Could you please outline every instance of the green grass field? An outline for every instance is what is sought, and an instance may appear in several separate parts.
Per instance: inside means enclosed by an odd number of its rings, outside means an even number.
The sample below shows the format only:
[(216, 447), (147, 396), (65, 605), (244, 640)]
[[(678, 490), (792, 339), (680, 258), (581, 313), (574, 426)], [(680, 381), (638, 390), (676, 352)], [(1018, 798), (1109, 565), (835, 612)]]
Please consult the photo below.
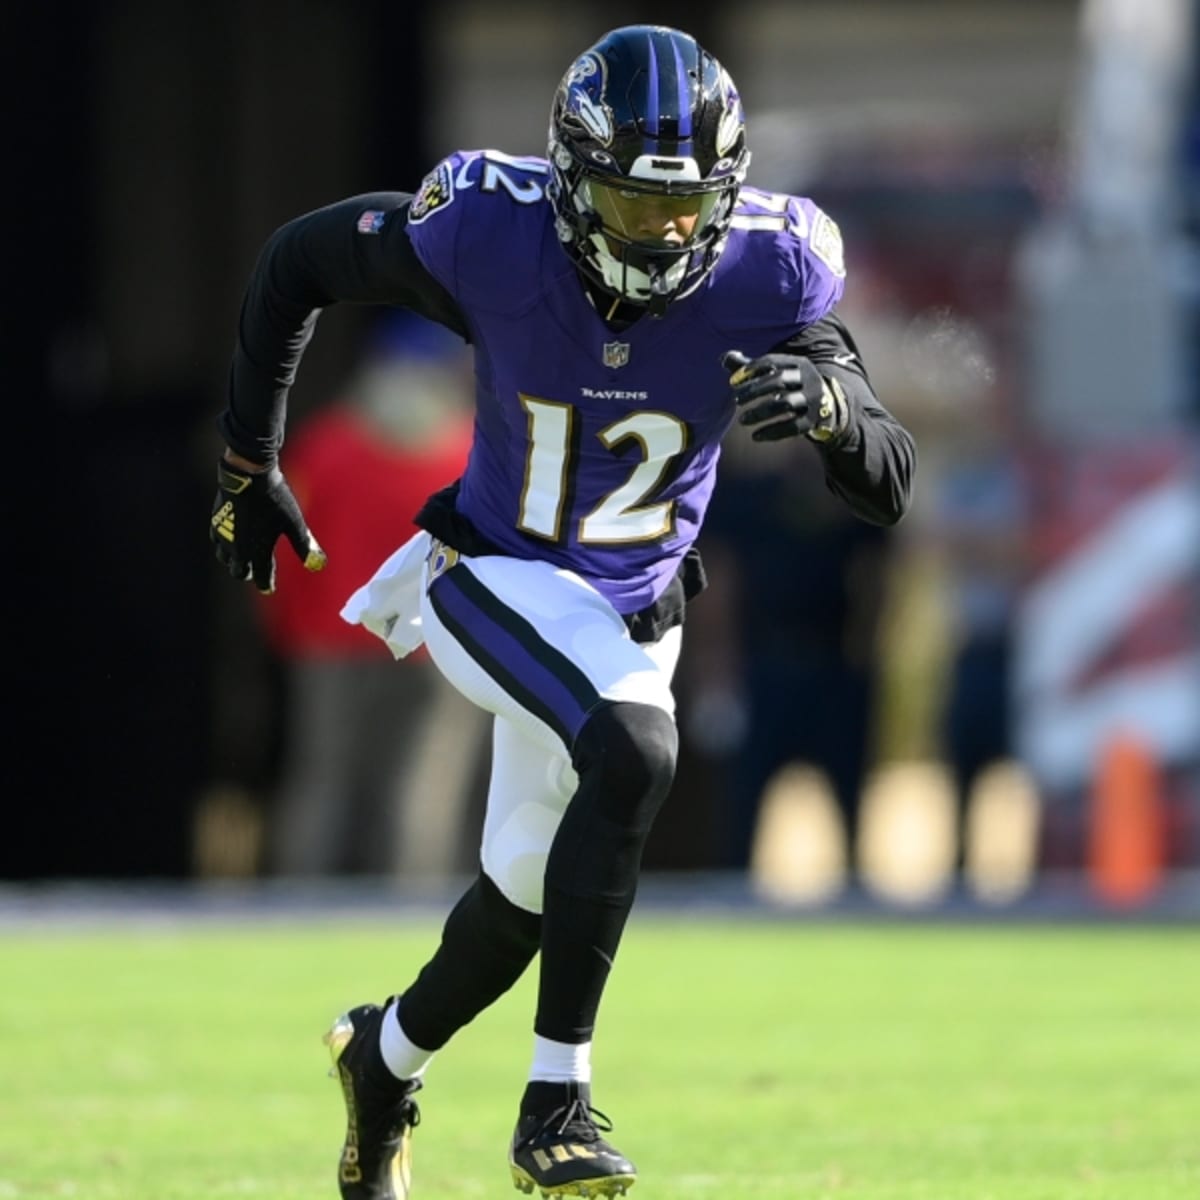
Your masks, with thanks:
[[(640, 1200), (1185, 1200), (1200, 1196), (1200, 935), (1195, 929), (918, 926), (697, 920), (635, 913), (612, 981), (595, 1051), (595, 1101), (617, 1122), (614, 1140), (640, 1167)], [(334, 1170), (343, 1112), (319, 1035), (338, 1010), (402, 986), (433, 943), (437, 925), (409, 919), (390, 927), (380, 923), (149, 927), (72, 932), (49, 928), (0, 932), (0, 1199), (70, 1197), (91, 1200), (335, 1199)], [(459, 1037), (431, 1066), (415, 1148), (415, 1200), (512, 1195), (504, 1155), (528, 1061), (533, 972)]]

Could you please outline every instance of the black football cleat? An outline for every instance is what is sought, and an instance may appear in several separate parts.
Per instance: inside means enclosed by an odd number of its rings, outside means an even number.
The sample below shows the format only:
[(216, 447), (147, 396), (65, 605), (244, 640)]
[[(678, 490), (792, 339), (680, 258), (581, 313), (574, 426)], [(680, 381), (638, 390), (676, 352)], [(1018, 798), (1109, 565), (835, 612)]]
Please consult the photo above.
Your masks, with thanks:
[(515, 1188), (528, 1194), (539, 1188), (543, 1197), (612, 1197), (625, 1194), (636, 1180), (636, 1167), (601, 1136), (613, 1128), (608, 1118), (590, 1105), (590, 1090), (587, 1084), (556, 1084), (536, 1082), (528, 1086), (510, 1149), (510, 1169)]
[(412, 1096), (420, 1088), (420, 1081), (399, 1081), (390, 1076), (379, 1052), (379, 1032), (385, 1010), (375, 1004), (355, 1008), (338, 1018), (324, 1037), (333, 1057), (333, 1071), (339, 1079), (347, 1112), (347, 1128), (338, 1168), (338, 1184), (342, 1200), (408, 1200), (411, 1184), (411, 1132), (419, 1122), (419, 1110)]

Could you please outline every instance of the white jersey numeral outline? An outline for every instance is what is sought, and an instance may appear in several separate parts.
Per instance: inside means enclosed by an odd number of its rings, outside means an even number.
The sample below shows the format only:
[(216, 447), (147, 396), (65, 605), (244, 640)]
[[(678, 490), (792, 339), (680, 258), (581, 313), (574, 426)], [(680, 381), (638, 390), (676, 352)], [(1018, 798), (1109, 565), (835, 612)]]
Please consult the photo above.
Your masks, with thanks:
[[(798, 205), (791, 206), (791, 197), (785, 194), (764, 193), (743, 188), (739, 195), (739, 210), (731, 219), (732, 227), (750, 231), (760, 230), (777, 232), (788, 231), (796, 238), (802, 240), (809, 236), (809, 227), (806, 215)], [(761, 210), (757, 213), (743, 211), (747, 206)]]
[[(607, 494), (579, 523), (578, 543), (618, 545), (657, 540), (674, 529), (675, 500), (647, 503), (667, 473), (672, 461), (688, 446), (688, 428), (680, 418), (657, 410), (633, 412), (599, 431), (597, 436), (606, 449), (615, 454), (630, 440), (640, 445), (641, 455), (625, 482)], [(526, 413), (528, 446), (517, 524), (522, 531), (549, 541), (560, 542), (567, 498), (573, 493), (575, 407), (571, 405), (519, 394), (520, 404)]]
[[(531, 204), (542, 200), (544, 190), (542, 183), (535, 179), (518, 180), (506, 169), (505, 165), (536, 174), (544, 175), (548, 173), (547, 165), (539, 160), (508, 155), (498, 151), (487, 151), (483, 157), (484, 166), (482, 176), (481, 191), (494, 192), (501, 188), (515, 201), (522, 204)], [(466, 165), (459, 174), (466, 172)]]

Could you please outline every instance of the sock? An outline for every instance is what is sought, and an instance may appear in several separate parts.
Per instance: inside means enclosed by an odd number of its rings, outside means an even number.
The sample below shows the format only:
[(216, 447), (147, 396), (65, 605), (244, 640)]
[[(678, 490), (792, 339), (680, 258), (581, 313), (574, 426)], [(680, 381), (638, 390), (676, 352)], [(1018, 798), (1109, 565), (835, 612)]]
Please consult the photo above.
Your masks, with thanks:
[(385, 1011), (380, 1032), (380, 1051), (385, 1064), (393, 1075), (402, 1080), (420, 1079), (435, 1053), (418, 1046), (409, 1039), (403, 1029), (398, 1013), (398, 1001), (394, 998)]
[(562, 1083), (570, 1082), (591, 1083), (591, 1041), (575, 1044), (563, 1043), (535, 1035), (533, 1057), (528, 1080)]

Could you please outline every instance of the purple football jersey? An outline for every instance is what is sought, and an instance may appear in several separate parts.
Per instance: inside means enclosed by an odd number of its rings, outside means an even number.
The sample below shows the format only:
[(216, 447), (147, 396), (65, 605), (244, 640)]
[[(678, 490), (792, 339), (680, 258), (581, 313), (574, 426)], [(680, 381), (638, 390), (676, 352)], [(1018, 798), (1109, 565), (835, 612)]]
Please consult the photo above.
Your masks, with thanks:
[(743, 188), (726, 247), (714, 270), (693, 293), (671, 305), (660, 320), (645, 316), (620, 333), (610, 330), (589, 302), (573, 265), (557, 240), (553, 210), (544, 195), (549, 169), (542, 158), (516, 158), (492, 151), (454, 153), (427, 177), (410, 209), (408, 233), (423, 264), (455, 298), (469, 321), (476, 357), (476, 434), (457, 502), (461, 512), (505, 554), (548, 561), (587, 578), (623, 615), (638, 611), (660, 596), (698, 535), (714, 484), (720, 441), (735, 415), (722, 355), (732, 348), (757, 357), (830, 311), (841, 297), (844, 272), (837, 226), (809, 200)]

